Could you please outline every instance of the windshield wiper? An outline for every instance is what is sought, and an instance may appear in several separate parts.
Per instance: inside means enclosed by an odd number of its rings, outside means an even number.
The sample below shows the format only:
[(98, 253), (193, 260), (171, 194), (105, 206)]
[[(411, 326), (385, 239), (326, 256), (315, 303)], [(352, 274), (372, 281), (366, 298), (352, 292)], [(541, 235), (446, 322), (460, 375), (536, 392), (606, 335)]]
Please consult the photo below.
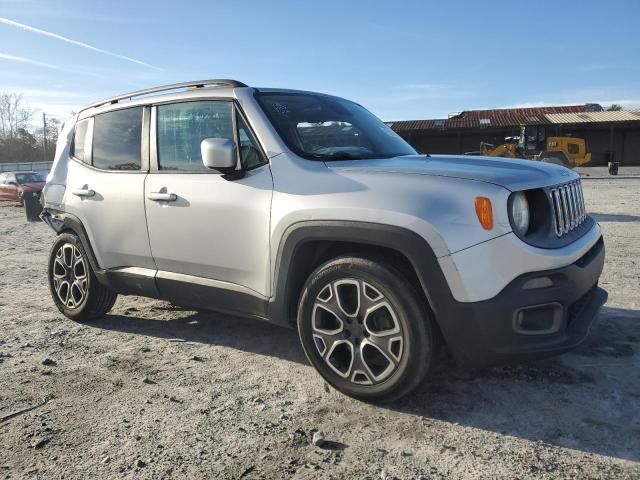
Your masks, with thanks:
[(327, 154), (308, 154), (308, 156), (315, 159), (326, 160), (349, 160), (366, 158), (361, 156), (352, 154), (348, 152), (344, 151), (340, 151)]

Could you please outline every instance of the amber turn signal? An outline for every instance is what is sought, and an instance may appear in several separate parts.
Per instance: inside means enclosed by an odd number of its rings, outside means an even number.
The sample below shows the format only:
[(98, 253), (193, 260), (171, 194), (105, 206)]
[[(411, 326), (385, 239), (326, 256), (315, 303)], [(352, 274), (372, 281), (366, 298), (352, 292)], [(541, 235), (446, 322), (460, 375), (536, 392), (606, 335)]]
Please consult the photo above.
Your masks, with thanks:
[(486, 197), (475, 197), (475, 210), (479, 221), (483, 228), (490, 231), (493, 227), (493, 222), (492, 205), (490, 199)]

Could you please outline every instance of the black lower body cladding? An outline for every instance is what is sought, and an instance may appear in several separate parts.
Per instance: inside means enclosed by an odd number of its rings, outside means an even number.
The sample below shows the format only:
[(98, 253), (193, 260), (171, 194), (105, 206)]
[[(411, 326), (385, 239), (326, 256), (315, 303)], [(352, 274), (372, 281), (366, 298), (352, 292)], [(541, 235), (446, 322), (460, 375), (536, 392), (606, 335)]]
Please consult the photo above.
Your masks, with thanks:
[(605, 255), (604, 243), (602, 236), (584, 256), (572, 264), (562, 268), (525, 274), (514, 280), (495, 297), (487, 301), (472, 303), (461, 303), (451, 299), (439, 302), (439, 313), (447, 318), (440, 325), (451, 349), (460, 363), (475, 368), (488, 366), (511, 360), (540, 358), (559, 354), (573, 349), (585, 339), (598, 312), (607, 299), (607, 292), (596, 285), (603, 268)]

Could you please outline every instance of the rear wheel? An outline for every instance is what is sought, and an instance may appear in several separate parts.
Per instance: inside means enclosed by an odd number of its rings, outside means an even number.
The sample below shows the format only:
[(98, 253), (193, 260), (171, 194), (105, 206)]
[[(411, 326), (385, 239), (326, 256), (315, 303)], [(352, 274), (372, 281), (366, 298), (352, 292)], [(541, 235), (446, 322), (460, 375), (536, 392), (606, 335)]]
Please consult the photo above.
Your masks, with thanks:
[(50, 291), (55, 304), (59, 311), (69, 318), (76, 321), (88, 321), (104, 316), (113, 306), (117, 298), (117, 294), (98, 282), (93, 272), (81, 242), (75, 235), (65, 233), (58, 236), (50, 252), (48, 276)]
[(314, 271), (305, 284), (298, 308), (298, 330), (306, 356), (326, 381), (345, 394), (370, 401), (389, 401), (409, 393), (424, 379), (436, 358), (435, 328), (424, 298), (406, 278), (393, 267), (364, 258), (342, 257), (326, 263)]

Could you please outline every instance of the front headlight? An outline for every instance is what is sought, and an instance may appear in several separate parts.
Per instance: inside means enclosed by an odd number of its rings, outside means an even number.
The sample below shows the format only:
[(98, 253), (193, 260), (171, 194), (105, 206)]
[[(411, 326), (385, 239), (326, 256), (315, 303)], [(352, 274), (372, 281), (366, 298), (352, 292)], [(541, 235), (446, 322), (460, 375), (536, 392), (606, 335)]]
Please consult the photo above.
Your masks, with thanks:
[(523, 192), (518, 192), (512, 195), (510, 212), (512, 223), (514, 228), (519, 235), (525, 235), (529, 229), (530, 219), (529, 203), (528, 202), (526, 196)]

